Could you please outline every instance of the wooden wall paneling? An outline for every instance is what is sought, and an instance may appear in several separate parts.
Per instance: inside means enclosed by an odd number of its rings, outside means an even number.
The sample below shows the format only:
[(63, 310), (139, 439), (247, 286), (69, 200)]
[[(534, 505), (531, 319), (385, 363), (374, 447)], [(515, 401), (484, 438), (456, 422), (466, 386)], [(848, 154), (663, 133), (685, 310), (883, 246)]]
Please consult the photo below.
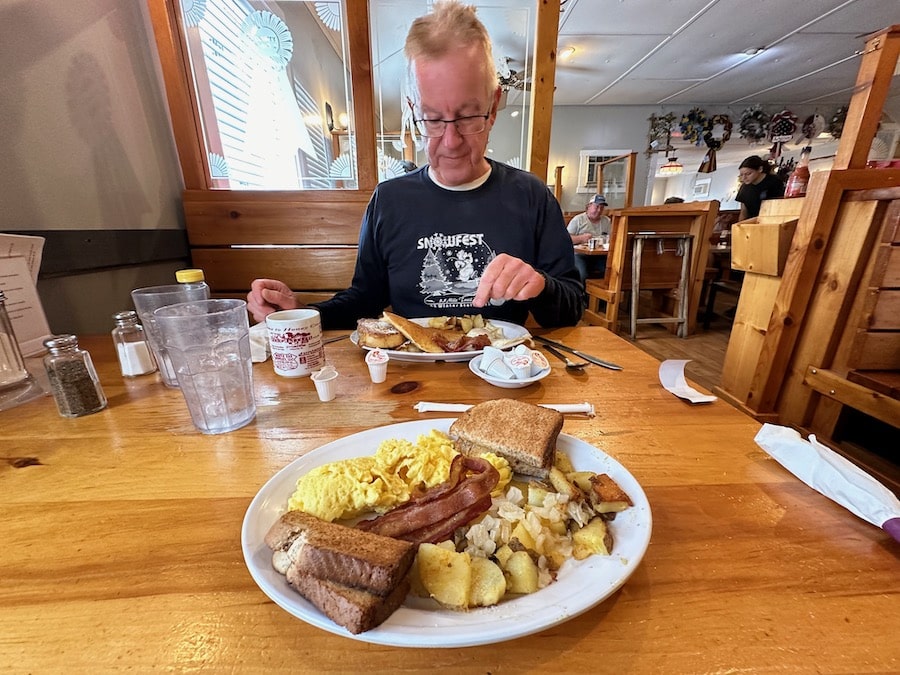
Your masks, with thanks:
[(546, 183), (548, 175), (550, 138), (557, 57), (557, 47), (560, 10), (560, 0), (539, 0), (537, 10), (537, 33), (535, 41), (535, 51), (532, 63), (532, 75), (531, 102), (533, 107), (528, 134), (527, 169)]
[(348, 287), (352, 279), (356, 257), (356, 247), (340, 248), (251, 249), (247, 250), (194, 248), (192, 253), (194, 264), (206, 271), (206, 279), (212, 291), (219, 293), (246, 292), (254, 278), (265, 276), (282, 280), (291, 288), (302, 291), (335, 291)]
[(235, 193), (228, 191), (185, 191), (184, 196), (185, 217), (190, 243), (194, 246), (226, 246), (235, 244), (276, 245), (319, 245), (326, 244), (357, 245), (361, 222), (369, 199), (368, 195), (355, 191), (317, 191), (304, 195), (305, 199), (301, 202), (294, 192), (273, 192)]

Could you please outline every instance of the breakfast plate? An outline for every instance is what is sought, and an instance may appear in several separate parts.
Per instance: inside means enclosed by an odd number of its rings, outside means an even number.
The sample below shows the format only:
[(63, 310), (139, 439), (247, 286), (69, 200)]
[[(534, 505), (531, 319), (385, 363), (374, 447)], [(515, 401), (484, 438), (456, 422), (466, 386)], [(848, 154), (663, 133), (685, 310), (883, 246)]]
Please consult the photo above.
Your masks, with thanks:
[(300, 476), (322, 464), (374, 453), (380, 442), (393, 438), (414, 440), (436, 428), (447, 433), (453, 417), (401, 423), (375, 428), (333, 441), (297, 459), (278, 472), (259, 491), (245, 513), (241, 534), (243, 555), (250, 574), (265, 595), (290, 614), (325, 631), (370, 643), (402, 647), (462, 647), (496, 643), (536, 633), (571, 619), (600, 603), (622, 586), (639, 565), (650, 541), (652, 522), (649, 502), (637, 480), (617, 461), (596, 447), (567, 434), (559, 434), (557, 448), (568, 455), (576, 469), (609, 474), (633, 500), (633, 506), (618, 514), (609, 526), (616, 542), (611, 556), (595, 555), (581, 561), (569, 560), (563, 565), (555, 582), (535, 593), (504, 600), (496, 606), (460, 612), (442, 608), (435, 601), (411, 596), (381, 626), (355, 636), (334, 623), (290, 587), (285, 578), (272, 567), (272, 552), (264, 542), (265, 534), (282, 514)]
[[(477, 350), (458, 352), (436, 353), (414, 352), (396, 350), (382, 349), (392, 359), (397, 361), (424, 362), (444, 361), (449, 362), (461, 362), (468, 361), (474, 357), (483, 353), (483, 350)], [(489, 319), (489, 323), (502, 330), (504, 340), (524, 340), (532, 335), (527, 329), (517, 324), (500, 320)], [(350, 336), (351, 343), (358, 346), (359, 336), (357, 331), (353, 331)], [(429, 318), (419, 318), (410, 320), (422, 326), (427, 326)], [(373, 349), (368, 347), (362, 347), (367, 350)]]

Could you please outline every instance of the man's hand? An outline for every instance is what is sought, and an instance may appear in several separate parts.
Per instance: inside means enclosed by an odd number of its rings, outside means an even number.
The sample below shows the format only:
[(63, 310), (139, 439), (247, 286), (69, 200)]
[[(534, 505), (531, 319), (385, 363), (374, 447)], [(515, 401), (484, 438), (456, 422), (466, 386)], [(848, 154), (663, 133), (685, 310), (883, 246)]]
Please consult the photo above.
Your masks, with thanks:
[(257, 322), (263, 322), (266, 316), (276, 311), (284, 309), (295, 309), (300, 306), (290, 288), (281, 281), (269, 279), (255, 279), (251, 285), (251, 290), (248, 294), (247, 299), (248, 309)]
[(491, 300), (513, 300), (524, 301), (537, 296), (542, 292), (546, 284), (544, 277), (532, 267), (522, 260), (506, 254), (500, 254), (487, 266), (477, 289), (473, 304), (477, 307), (483, 307)]

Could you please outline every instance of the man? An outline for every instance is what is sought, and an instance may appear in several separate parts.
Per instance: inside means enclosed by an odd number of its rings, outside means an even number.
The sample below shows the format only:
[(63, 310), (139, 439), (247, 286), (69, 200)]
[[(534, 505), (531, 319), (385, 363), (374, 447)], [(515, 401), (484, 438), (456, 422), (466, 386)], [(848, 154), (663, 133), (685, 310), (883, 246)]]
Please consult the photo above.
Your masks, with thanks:
[[(426, 139), (429, 164), (377, 186), (362, 222), (357, 261), (351, 287), (316, 305), (325, 328), (354, 328), (358, 318), (378, 316), (387, 306), (406, 317), (481, 313), (488, 317), (524, 323), (529, 311), (542, 326), (575, 325), (583, 313), (583, 293), (560, 207), (545, 185), (532, 174), (486, 159), (485, 152), (501, 94), (487, 30), (475, 16), (475, 9), (452, 0), (435, 3), (433, 12), (412, 22), (405, 46), (412, 96), (409, 102), (417, 130)], [(256, 279), (248, 296), (248, 308), (258, 322), (277, 309), (298, 307), (294, 294), (280, 281)]]
[[(595, 237), (606, 236), (608, 241), (611, 225), (609, 217), (603, 215), (608, 202), (603, 195), (596, 194), (587, 202), (586, 211), (575, 216), (571, 220), (567, 228), (573, 245), (583, 244)], [(592, 272), (601, 277), (605, 272), (606, 256), (576, 254), (575, 261), (580, 276), (583, 282)]]

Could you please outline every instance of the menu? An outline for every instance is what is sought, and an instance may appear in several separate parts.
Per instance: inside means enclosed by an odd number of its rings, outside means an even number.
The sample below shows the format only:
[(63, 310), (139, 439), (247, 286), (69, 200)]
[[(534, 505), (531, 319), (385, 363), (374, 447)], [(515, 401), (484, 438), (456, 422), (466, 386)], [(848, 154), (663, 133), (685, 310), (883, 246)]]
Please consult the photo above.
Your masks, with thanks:
[(32, 356), (43, 351), (43, 341), (51, 332), (36, 287), (44, 239), (40, 237), (4, 234), (0, 234), (0, 288), (6, 296), (5, 306), (13, 326), (20, 349), (24, 356)]

